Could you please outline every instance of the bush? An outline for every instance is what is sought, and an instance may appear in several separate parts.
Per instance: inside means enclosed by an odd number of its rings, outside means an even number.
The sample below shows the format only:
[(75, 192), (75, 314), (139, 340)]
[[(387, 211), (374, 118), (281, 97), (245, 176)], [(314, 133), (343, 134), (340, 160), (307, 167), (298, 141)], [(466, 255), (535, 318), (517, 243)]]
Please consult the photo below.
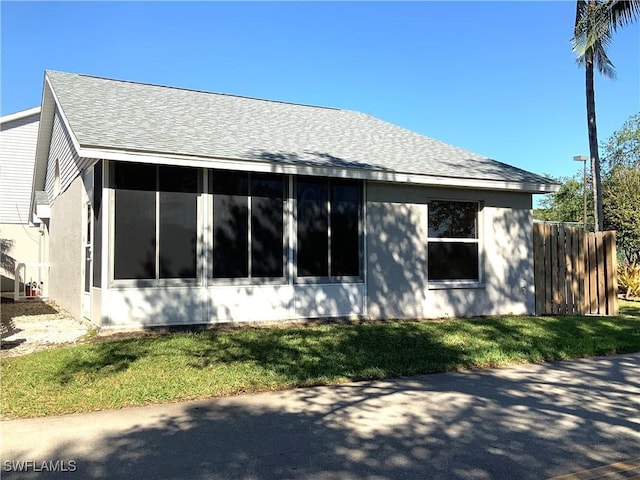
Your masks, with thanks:
[(618, 285), (627, 298), (634, 296), (635, 297), (640, 296), (640, 263), (636, 262), (628, 262), (628, 261), (618, 265)]

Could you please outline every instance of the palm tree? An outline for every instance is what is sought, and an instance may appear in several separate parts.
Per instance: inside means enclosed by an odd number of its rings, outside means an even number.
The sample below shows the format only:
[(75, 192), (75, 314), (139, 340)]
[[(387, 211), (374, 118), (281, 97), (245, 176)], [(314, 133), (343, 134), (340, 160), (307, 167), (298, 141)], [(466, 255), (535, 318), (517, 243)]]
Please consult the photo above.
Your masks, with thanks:
[(586, 83), (586, 99), (589, 145), (592, 175), (594, 203), (595, 231), (603, 230), (602, 186), (600, 172), (595, 105), (594, 80), (594, 66), (605, 77), (612, 78), (616, 76), (614, 66), (606, 54), (606, 50), (612, 39), (613, 33), (617, 28), (632, 22), (640, 15), (640, 0), (576, 0), (576, 15), (572, 42), (574, 51), (577, 55), (578, 64), (585, 67)]

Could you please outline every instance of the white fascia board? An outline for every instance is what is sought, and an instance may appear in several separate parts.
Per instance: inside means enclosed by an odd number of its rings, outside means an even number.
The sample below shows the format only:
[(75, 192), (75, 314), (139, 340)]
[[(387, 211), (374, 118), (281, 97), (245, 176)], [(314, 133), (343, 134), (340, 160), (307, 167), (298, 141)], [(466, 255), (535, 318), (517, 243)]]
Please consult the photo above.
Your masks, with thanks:
[(38, 131), (32, 184), (30, 206), (30, 214), (35, 216), (35, 191), (44, 189), (45, 180), (49, 153), (55, 107), (55, 103), (45, 73), (41, 103), (40, 112), (40, 119), (38, 127)]
[(253, 160), (217, 157), (200, 157), (166, 154), (152, 154), (86, 147), (78, 150), (79, 157), (107, 160), (196, 167), (255, 172), (322, 176), (419, 185), (473, 189), (494, 190), (506, 190), (530, 193), (549, 193), (556, 192), (560, 185), (552, 184), (502, 181), (425, 175), (379, 170), (354, 169), (318, 166), (281, 164), (263, 160)]
[(33, 115), (40, 114), (41, 107), (39, 106), (29, 109), (17, 112), (0, 117), (0, 122), (2, 124), (28, 117)]

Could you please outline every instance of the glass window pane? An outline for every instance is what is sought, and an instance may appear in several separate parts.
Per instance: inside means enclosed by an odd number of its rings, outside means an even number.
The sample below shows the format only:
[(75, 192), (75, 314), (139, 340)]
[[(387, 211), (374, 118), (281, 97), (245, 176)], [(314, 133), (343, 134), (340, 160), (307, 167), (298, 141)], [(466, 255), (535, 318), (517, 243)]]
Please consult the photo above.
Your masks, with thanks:
[[(156, 195), (154, 191), (130, 189), (117, 189), (114, 193), (115, 197), (114, 242), (114, 279), (155, 279), (156, 219)], [(129, 187), (136, 186), (132, 182), (128, 182)], [(155, 168), (152, 168), (151, 173), (155, 174)], [(119, 170), (116, 165), (115, 170)]]
[(213, 194), (213, 278), (229, 278), (248, 277), (248, 175), (244, 173), (215, 171), (210, 173), (210, 187)]
[(126, 162), (119, 162), (111, 165), (113, 165), (111, 181), (112, 187), (116, 189), (156, 192), (156, 166), (147, 164), (132, 163)]
[(284, 273), (284, 247), (283, 243), (284, 233), (283, 209), (284, 187), (284, 177), (276, 175), (251, 174), (251, 249), (252, 277), (282, 277)]
[(94, 167), (94, 179), (93, 202), (93, 227), (94, 231), (93, 236), (93, 286), (97, 287), (101, 287), (102, 264), (102, 190), (103, 187), (102, 183), (102, 161), (99, 161)]
[(196, 278), (197, 238), (197, 220), (198, 170), (193, 168), (175, 167), (159, 167), (159, 184), (160, 188), (159, 213), (159, 256), (160, 278)]
[(328, 184), (327, 180), (307, 178), (300, 178), (297, 183), (297, 276), (328, 276), (328, 210), (327, 206), (328, 198)]
[(332, 180), (331, 191), (331, 272), (332, 276), (360, 276), (360, 250), (359, 217), (361, 198), (359, 183), (355, 182), (340, 182)]
[(478, 253), (478, 243), (442, 242), (431, 242), (428, 246), (428, 274), (430, 280), (479, 280)]
[(432, 238), (477, 238), (477, 232), (476, 223), (478, 208), (478, 204), (474, 202), (436, 201), (431, 201), (429, 204), (428, 217), (429, 215), (429, 226), (428, 235)]

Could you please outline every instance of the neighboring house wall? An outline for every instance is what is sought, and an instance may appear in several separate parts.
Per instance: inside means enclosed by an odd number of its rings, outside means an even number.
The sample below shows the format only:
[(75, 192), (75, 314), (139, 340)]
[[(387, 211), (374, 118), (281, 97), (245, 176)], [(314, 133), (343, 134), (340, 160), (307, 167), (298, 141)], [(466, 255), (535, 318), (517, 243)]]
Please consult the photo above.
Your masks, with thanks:
[[(0, 273), (0, 292), (14, 292), (14, 269), (19, 262), (46, 262), (48, 257), (46, 241), (47, 235), (45, 226), (33, 226), (30, 222), (29, 213), (33, 179), (34, 165), (40, 114), (39, 108), (3, 117), (0, 129)], [(26, 272), (28, 276), (34, 272)]]
[(39, 113), (7, 122), (2, 124), (0, 134), (0, 224), (28, 224), (35, 158), (35, 154), (39, 122)]
[(51, 207), (51, 221), (49, 233), (50, 265), (50, 288), (49, 293), (51, 298), (75, 317), (82, 318), (83, 254), (82, 236), (83, 228), (82, 207), (85, 202), (86, 194), (81, 177), (77, 177), (65, 192), (58, 196)]
[[(48, 232), (44, 224), (37, 226), (32, 226), (21, 224), (5, 224), (0, 224), (0, 247), (2, 251), (2, 257), (0, 265), (1, 283), (1, 292), (14, 292), (14, 276), (15, 266), (21, 262), (47, 262), (49, 257), (48, 254)], [(28, 277), (32, 272), (27, 272)]]
[[(368, 314), (373, 318), (424, 318), (502, 314), (531, 314), (534, 310), (532, 223), (530, 194), (506, 193), (457, 189), (440, 189), (370, 183), (367, 196)], [(428, 200), (440, 199), (480, 201), (482, 206), (479, 216), (479, 244), (481, 259), (481, 282), (476, 285), (453, 286), (428, 282), (427, 242), (428, 226)]]

